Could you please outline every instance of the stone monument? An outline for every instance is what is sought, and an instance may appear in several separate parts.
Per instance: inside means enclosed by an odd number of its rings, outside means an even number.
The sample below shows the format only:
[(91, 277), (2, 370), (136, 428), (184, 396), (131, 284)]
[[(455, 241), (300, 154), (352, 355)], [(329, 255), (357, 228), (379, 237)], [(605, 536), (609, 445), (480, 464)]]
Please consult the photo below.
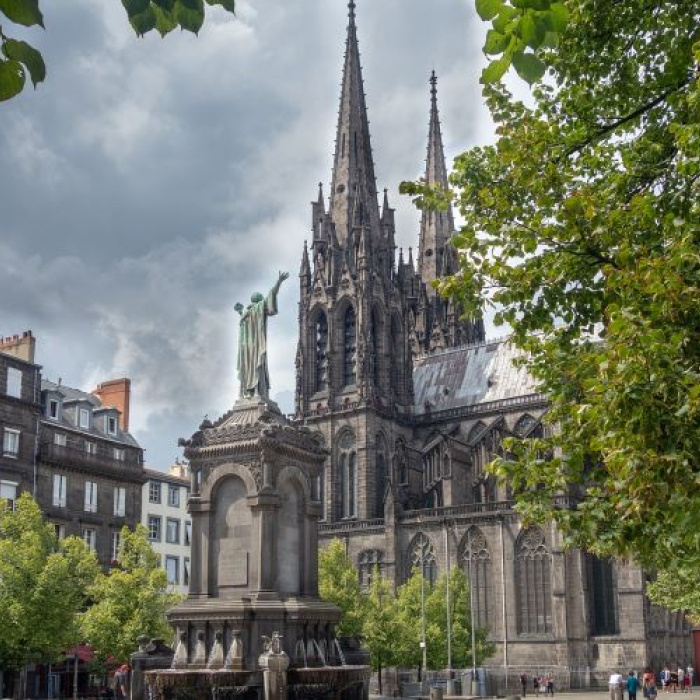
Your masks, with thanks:
[(334, 634), (341, 610), (318, 597), (318, 521), (321, 515), (319, 475), (327, 453), (318, 436), (308, 429), (292, 426), (270, 399), (267, 366), (267, 318), (277, 311), (277, 292), (288, 275), (283, 272), (266, 298), (255, 294), (247, 311), (237, 306), (241, 319), (238, 369), (242, 395), (231, 410), (214, 423), (206, 419), (190, 439), (180, 441), (190, 462), (192, 483), (189, 510), (192, 520), (189, 598), (167, 613), (176, 641), (171, 671), (147, 673), (152, 692), (163, 700), (231, 695), (263, 696), (268, 700), (309, 697), (324, 698), (360, 699), (367, 694), (369, 668), (345, 666), (342, 652)]

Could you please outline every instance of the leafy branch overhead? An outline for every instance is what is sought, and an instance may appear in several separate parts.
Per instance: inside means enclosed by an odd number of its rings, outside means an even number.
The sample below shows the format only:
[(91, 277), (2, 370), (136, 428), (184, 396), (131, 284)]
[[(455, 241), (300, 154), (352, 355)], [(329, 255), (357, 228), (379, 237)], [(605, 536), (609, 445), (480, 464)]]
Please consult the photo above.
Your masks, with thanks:
[[(44, 26), (43, 16), (39, 6), (39, 0), (0, 0), (0, 101), (8, 100), (19, 94), (24, 88), (28, 74), (34, 87), (45, 79), (46, 69), (41, 53), (25, 41), (14, 39), (5, 33), (7, 22), (27, 27)], [(232, 14), (235, 10), (235, 0), (121, 0), (130, 23), (137, 35), (142, 36), (155, 29), (163, 37), (177, 27), (197, 34), (202, 26), (205, 18), (205, 5), (219, 5)]]
[(560, 34), (565, 30), (569, 16), (565, 2), (553, 0), (476, 0), (476, 9), (482, 20), (491, 22), (483, 49), (486, 55), (495, 57), (482, 73), (481, 81), (486, 85), (498, 82), (512, 65), (521, 78), (531, 84), (537, 82), (545, 74), (546, 64), (538, 54), (544, 49), (555, 48), (558, 44)]

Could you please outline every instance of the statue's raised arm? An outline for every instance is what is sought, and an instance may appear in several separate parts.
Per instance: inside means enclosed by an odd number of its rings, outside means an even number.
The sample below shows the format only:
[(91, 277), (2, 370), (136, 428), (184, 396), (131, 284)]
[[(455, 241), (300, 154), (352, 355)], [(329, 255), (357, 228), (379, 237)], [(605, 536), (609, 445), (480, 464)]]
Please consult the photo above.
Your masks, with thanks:
[(241, 314), (238, 343), (238, 357), (237, 366), (241, 398), (248, 398), (259, 397), (265, 399), (269, 399), (270, 382), (267, 361), (267, 318), (277, 314), (277, 296), (283, 282), (289, 278), (289, 273), (280, 271), (278, 279), (266, 297), (259, 293), (253, 293), (250, 304), (243, 312), (241, 304), (236, 306), (236, 310)]

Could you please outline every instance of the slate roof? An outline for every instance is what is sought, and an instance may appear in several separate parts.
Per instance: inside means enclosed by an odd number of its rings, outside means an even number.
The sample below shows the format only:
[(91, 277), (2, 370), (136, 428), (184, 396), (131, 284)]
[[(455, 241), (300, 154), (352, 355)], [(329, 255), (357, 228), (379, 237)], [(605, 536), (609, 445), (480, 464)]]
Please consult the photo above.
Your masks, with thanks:
[(415, 359), (413, 372), (416, 415), (426, 414), (426, 402), (429, 402), (429, 411), (433, 412), (532, 395), (539, 393), (534, 381), (524, 367), (515, 367), (514, 360), (522, 354), (505, 339), (481, 344), (461, 347)]
[[(65, 411), (59, 420), (49, 419), (42, 419), (45, 424), (49, 425), (60, 426), (69, 430), (105, 440), (115, 443), (140, 449), (140, 445), (131, 434), (123, 431), (120, 426), (117, 435), (110, 435), (101, 431), (91, 421), (91, 427), (87, 429), (79, 427), (65, 416)], [(42, 378), (41, 387), (42, 392), (48, 392), (60, 393), (63, 397), (63, 404), (86, 402), (93, 406), (93, 410), (106, 409), (102, 404), (99, 398), (92, 394), (60, 384), (55, 383)]]

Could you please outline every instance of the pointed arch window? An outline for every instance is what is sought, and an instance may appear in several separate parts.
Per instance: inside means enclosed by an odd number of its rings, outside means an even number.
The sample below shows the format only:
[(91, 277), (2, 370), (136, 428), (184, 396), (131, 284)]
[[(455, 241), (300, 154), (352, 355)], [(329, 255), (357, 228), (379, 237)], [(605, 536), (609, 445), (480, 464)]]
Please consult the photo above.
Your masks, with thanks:
[(617, 589), (613, 562), (609, 559), (601, 559), (593, 555), (588, 555), (588, 572), (591, 630), (591, 635), (612, 635), (618, 633), (617, 607)]
[(438, 572), (434, 548), (429, 538), (421, 532), (413, 540), (408, 550), (406, 578), (410, 578), (416, 568), (420, 571), (422, 569), (424, 578), (433, 586), (437, 582)]
[(363, 588), (369, 588), (377, 572), (381, 575), (381, 569), (383, 561), (383, 555), (381, 550), (366, 550), (361, 553), (358, 558), (358, 570), (360, 583)]
[(539, 528), (534, 527), (521, 532), (516, 544), (515, 566), (517, 601), (518, 634), (539, 635), (552, 633), (551, 560), (551, 556), (545, 542), (544, 534)]
[(343, 353), (343, 380), (344, 386), (350, 386), (356, 384), (356, 322), (355, 311), (353, 307), (349, 306), (345, 313), (343, 323), (343, 340), (344, 344)]
[(341, 518), (351, 518), (357, 516), (357, 459), (354, 438), (351, 433), (345, 432), (339, 442), (339, 463), (341, 482)]
[(486, 539), (482, 531), (478, 527), (473, 527), (468, 531), (463, 544), (462, 561), (465, 572), (474, 592), (474, 613), (476, 626), (483, 628), (489, 626), (491, 616), (492, 596), (492, 565), (490, 553)]
[(325, 313), (321, 312), (316, 320), (315, 329), (315, 392), (326, 391), (328, 383), (328, 325)]

